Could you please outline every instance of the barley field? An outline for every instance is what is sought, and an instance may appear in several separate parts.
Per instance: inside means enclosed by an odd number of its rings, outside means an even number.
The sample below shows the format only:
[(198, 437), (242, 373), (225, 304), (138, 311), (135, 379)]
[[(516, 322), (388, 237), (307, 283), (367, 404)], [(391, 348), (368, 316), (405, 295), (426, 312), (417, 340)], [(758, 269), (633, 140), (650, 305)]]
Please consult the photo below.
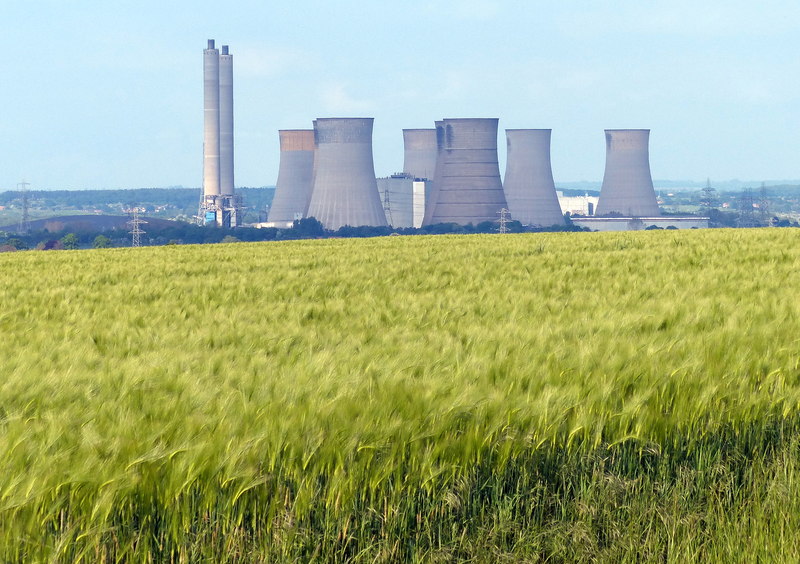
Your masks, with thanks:
[(800, 550), (800, 230), (729, 230), (410, 237), (0, 254), (0, 562), (572, 562), (799, 561)]

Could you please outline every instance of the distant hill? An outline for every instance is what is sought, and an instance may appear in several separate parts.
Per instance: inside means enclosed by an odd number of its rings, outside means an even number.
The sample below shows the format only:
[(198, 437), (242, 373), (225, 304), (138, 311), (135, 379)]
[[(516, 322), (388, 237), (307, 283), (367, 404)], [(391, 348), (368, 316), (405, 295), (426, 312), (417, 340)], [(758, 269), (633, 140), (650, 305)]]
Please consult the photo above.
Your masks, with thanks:
[[(800, 188), (800, 180), (753, 180), (743, 181), (735, 179), (731, 180), (711, 180), (710, 181), (712, 187), (719, 192), (730, 192), (741, 191), (746, 188), (759, 189), (763, 183), (768, 190), (794, 191)], [(698, 191), (705, 187), (707, 181), (675, 180), (665, 180), (653, 179), (655, 190), (669, 190), (674, 192), (683, 191)], [(556, 181), (557, 190), (563, 190), (566, 196), (569, 191), (587, 192), (591, 195), (597, 195), (603, 182), (597, 181), (571, 181), (561, 182)]]
[[(78, 233), (87, 232), (108, 231), (116, 229), (125, 229), (129, 227), (127, 223), (131, 218), (126, 215), (68, 215), (30, 221), (30, 227), (33, 232), (46, 230), (52, 232), (72, 231)], [(156, 218), (142, 217), (149, 225), (156, 229), (163, 229), (176, 225), (175, 221)], [(0, 231), (17, 231), (18, 224), (4, 226), (0, 226)], [(144, 230), (148, 228), (143, 225)]]
[[(133, 205), (140, 206), (149, 204), (160, 205), (169, 204), (179, 207), (194, 207), (198, 205), (201, 193), (200, 188), (142, 188), (138, 189), (88, 190), (31, 190), (28, 197), (32, 201), (46, 201), (48, 205), (69, 206), (93, 206), (114, 204)], [(250, 188), (246, 187), (238, 187), (237, 192), (241, 194), (247, 205), (248, 200), (254, 200), (253, 204), (265, 198), (271, 200), (275, 187)], [(0, 205), (9, 205), (20, 199), (21, 192), (13, 190), (0, 193)]]
[[(190, 206), (196, 207), (199, 201), (200, 189), (172, 188), (143, 188), (127, 190), (116, 189), (112, 190), (31, 190), (28, 195), (31, 202), (43, 202), (50, 206), (66, 207), (89, 206), (97, 206), (113, 204), (121, 204), (127, 206), (135, 205), (140, 206), (148, 204), (171, 204), (179, 207)], [(0, 205), (8, 205), (19, 199), (22, 194), (18, 191), (0, 192)]]
[[(197, 213), (201, 192), (199, 188), (143, 188), (126, 190), (32, 190), (28, 192), (28, 202), (30, 217), (39, 219), (51, 216), (73, 214), (95, 214), (122, 215), (129, 207), (138, 207), (148, 216), (166, 219), (188, 219)], [(254, 222), (266, 219), (266, 210), (271, 203), (275, 191), (274, 187), (251, 188), (239, 187), (236, 192), (242, 196), (244, 206), (245, 222)], [(22, 206), (22, 193), (18, 191), (0, 192), (0, 224), (12, 224), (19, 222)]]

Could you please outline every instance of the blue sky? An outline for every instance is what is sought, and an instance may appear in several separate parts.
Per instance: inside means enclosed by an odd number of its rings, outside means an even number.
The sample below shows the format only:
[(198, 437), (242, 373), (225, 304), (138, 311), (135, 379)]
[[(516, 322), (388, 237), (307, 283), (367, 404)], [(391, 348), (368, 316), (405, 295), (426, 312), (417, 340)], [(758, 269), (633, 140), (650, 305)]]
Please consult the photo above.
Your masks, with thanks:
[(6, 52), (0, 69), (0, 190), (13, 189), (24, 176), (35, 189), (125, 188), (180, 185), (200, 186), (202, 169), (202, 51), (208, 38), (231, 45), (235, 73), (236, 185), (244, 186), (273, 185), (278, 174), (278, 128), (308, 128), (315, 117), (375, 116), (374, 155), (378, 176), (402, 169), (402, 128), (430, 127), (442, 117), (500, 117), (500, 161), (505, 151), (503, 128), (553, 128), (552, 162), (556, 181), (600, 181), (604, 170), (604, 128), (651, 128), (651, 169), (656, 179), (800, 179), (800, 1), (567, 1), (561, 2), (468, 0), (461, 2), (407, 0), (395, 3), (297, 0), (292, 2), (187, 2), (63, 0), (0, 0), (0, 15)]

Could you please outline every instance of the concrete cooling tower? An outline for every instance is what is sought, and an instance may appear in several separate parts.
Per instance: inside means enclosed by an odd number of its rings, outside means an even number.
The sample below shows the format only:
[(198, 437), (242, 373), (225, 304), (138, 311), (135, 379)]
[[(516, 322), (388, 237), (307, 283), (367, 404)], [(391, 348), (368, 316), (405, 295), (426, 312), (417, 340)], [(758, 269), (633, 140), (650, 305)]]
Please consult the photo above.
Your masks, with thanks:
[(210, 39), (207, 47), (204, 51), (204, 140), (203, 149), (204, 159), (203, 192), (205, 196), (214, 196), (220, 194), (220, 87), (219, 50), (215, 48), (215, 41)]
[(433, 180), (426, 192), (425, 197), (425, 205), (423, 225), (430, 225), (434, 209), (434, 203), (437, 197), (437, 178), (440, 182), (443, 162), (444, 132), (444, 120), (439, 120), (434, 122), (435, 126), (436, 154), (436, 160), (434, 168)]
[(437, 139), (438, 155), (431, 204), (426, 211), (425, 226), (440, 223), (476, 224), (486, 221), (497, 221), (499, 211), (507, 206), (500, 178), (497, 149), (498, 118), (464, 118), (459, 119), (446, 119), (437, 126)]
[(233, 59), (227, 45), (223, 45), (219, 58), (219, 154), (220, 194), (231, 197), (234, 193), (234, 133), (233, 90)]
[(604, 177), (596, 212), (598, 216), (616, 213), (631, 217), (654, 217), (660, 215), (650, 171), (648, 142), (650, 130), (644, 129), (622, 129), (620, 130), (605, 130), (606, 148), (606, 160)]
[(437, 150), (436, 129), (403, 129), (404, 147), (404, 163), (403, 172), (408, 175), (414, 178), (432, 180), (434, 175), (437, 156)]
[[(313, 139), (314, 147), (314, 153), (312, 171), (312, 177), (311, 181), (312, 193), (313, 194), (314, 181), (316, 177), (317, 161), (317, 121), (315, 118), (312, 122)], [(309, 198), (309, 206), (310, 204), (310, 196)]]
[(306, 217), (311, 197), (312, 190), (314, 154), (314, 130), (280, 130), (279, 134), (280, 146), (280, 159), (278, 177), (276, 184), (276, 190), (268, 217), (268, 222), (291, 222), (296, 219)]
[(387, 222), (378, 192), (373, 160), (372, 145), (373, 118), (317, 118), (315, 127), (316, 152), (314, 166), (314, 181), (308, 216), (317, 218), (326, 229), (336, 230), (343, 226), (386, 226)]
[(507, 143), (507, 160), (503, 187), (512, 219), (519, 221), (525, 225), (544, 227), (555, 225), (561, 225), (565, 223), (556, 192), (552, 173), (550, 155), (551, 129), (510, 129), (506, 131)]

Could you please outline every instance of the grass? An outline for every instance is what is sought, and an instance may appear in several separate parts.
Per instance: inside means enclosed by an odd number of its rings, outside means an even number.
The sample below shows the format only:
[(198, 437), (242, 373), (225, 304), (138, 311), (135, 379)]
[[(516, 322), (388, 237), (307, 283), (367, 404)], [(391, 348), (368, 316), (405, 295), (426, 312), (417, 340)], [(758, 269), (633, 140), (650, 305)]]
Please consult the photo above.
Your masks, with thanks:
[(792, 230), (714, 230), (710, 231), (417, 237), (0, 254), (0, 362), (0, 560), (5, 562), (546, 561), (751, 561), (800, 560), (800, 502), (795, 494), (799, 477), (800, 305), (797, 300), (800, 234)]

